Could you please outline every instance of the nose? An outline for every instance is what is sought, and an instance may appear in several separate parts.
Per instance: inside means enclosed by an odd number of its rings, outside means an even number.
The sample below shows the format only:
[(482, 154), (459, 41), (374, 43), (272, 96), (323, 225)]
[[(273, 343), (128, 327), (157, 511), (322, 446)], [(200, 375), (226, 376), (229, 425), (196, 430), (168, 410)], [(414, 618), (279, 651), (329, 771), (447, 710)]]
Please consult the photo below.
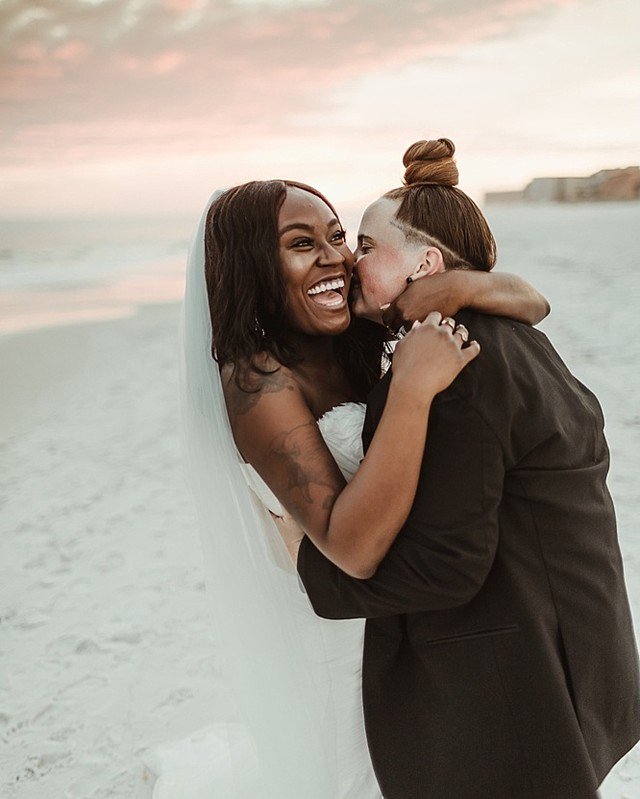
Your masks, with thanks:
[(347, 260), (343, 252), (333, 246), (330, 242), (326, 242), (318, 259), (319, 264), (325, 266), (332, 266), (339, 265), (346, 262)]

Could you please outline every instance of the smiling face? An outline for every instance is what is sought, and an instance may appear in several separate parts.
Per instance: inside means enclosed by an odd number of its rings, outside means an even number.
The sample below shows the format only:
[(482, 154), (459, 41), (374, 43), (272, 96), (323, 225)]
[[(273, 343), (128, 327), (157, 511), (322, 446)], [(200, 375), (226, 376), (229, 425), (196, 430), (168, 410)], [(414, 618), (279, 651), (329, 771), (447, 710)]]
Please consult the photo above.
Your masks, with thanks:
[(345, 232), (331, 208), (318, 197), (301, 189), (289, 187), (278, 216), (279, 246), (279, 259), (285, 283), (288, 304), (287, 317), (293, 329), (307, 335), (338, 335), (346, 330), (350, 322), (350, 314), (347, 302), (353, 265), (353, 255), (345, 242)]
[(381, 322), (382, 316), (380, 306), (393, 301), (406, 287), (406, 279), (420, 265), (422, 253), (419, 245), (411, 245), (395, 216), (401, 202), (383, 197), (368, 207), (363, 215), (358, 234), (358, 247), (356, 251), (356, 266), (354, 272), (354, 286), (352, 290), (352, 310), (355, 315), (365, 317), (377, 322)]

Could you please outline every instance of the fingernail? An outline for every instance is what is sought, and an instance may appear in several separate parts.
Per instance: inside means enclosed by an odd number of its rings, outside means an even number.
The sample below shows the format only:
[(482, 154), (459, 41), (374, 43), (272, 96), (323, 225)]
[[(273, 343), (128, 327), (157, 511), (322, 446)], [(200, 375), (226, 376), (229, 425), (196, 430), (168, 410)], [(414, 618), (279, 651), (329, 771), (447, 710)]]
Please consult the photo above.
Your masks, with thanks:
[(391, 304), (392, 303), (387, 303), (385, 304), (380, 306), (380, 310), (385, 310), (389, 308)]

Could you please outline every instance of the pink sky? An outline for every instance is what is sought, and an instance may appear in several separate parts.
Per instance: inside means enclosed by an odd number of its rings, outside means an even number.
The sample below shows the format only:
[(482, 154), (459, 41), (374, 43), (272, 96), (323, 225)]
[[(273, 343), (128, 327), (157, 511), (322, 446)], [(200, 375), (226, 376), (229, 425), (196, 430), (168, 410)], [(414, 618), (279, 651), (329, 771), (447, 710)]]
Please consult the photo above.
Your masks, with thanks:
[(600, 168), (638, 164), (640, 132), (640, 58), (637, 45), (640, 7), (636, 0), (265, 0), (63, 0), (38, 3), (16, 0), (0, 5), (1, 64), (0, 214), (195, 214), (212, 189), (254, 178), (289, 177), (315, 184), (343, 207), (356, 208), (400, 181), (403, 149), (415, 139), (448, 136), (457, 143), (462, 186), (479, 199), (486, 189), (517, 188), (537, 174), (587, 174)]

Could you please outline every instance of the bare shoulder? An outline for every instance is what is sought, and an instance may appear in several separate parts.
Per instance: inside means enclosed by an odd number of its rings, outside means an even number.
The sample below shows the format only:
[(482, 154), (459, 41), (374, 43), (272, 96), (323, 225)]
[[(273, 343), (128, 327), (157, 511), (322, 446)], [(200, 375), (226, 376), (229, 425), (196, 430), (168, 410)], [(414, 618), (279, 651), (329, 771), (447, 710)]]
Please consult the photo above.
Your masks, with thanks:
[(249, 413), (268, 395), (281, 394), (284, 401), (288, 394), (292, 400), (300, 395), (299, 385), (289, 368), (282, 365), (269, 353), (260, 353), (253, 357), (252, 363), (226, 364), (221, 368), (221, 374), (225, 399), (228, 411), (232, 421)]
[(245, 461), (253, 466), (287, 510), (304, 529), (326, 530), (330, 511), (336, 498), (344, 486), (344, 479), (324, 441), (301, 386), (301, 382), (291, 370), (271, 357), (261, 355), (253, 362), (254, 370), (231, 365), (223, 367), (221, 371), (227, 407), (235, 442)]

